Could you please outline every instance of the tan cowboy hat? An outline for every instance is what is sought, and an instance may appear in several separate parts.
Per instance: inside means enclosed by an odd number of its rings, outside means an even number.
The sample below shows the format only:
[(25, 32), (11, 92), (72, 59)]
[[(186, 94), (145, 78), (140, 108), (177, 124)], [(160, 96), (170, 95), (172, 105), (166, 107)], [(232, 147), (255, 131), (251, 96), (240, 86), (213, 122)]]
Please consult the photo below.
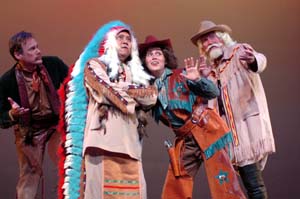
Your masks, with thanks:
[(230, 27), (226, 25), (223, 24), (217, 25), (213, 22), (208, 20), (201, 21), (199, 31), (193, 36), (192, 36), (191, 40), (193, 44), (197, 46), (197, 42), (199, 38), (205, 34), (210, 32), (217, 31), (231, 33), (232, 31)]
[(158, 40), (155, 36), (151, 35), (150, 35), (145, 38), (145, 42), (144, 43), (140, 43), (138, 47), (139, 49), (139, 53), (141, 57), (146, 53), (149, 48), (154, 47), (168, 48), (172, 49), (172, 47), (170, 39), (160, 40)]

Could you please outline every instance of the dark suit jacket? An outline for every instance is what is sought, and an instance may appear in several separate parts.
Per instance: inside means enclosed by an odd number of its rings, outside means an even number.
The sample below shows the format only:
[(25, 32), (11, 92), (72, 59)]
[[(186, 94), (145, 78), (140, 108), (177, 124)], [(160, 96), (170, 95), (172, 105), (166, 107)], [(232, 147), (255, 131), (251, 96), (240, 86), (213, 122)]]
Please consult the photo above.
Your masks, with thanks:
[[(16, 78), (15, 71), (16, 63), (13, 67), (4, 74), (2, 76), (0, 79), (0, 127), (3, 128), (8, 128), (16, 123), (9, 118), (8, 112), (11, 108), (11, 106), (7, 99), (9, 97), (10, 97), (20, 105), (20, 97)], [(47, 57), (43, 57), (43, 63), (46, 69), (47, 70), (56, 90), (59, 88), (64, 79), (67, 75), (68, 71), (68, 67), (64, 64), (64, 62), (57, 57), (51, 56), (45, 56)]]

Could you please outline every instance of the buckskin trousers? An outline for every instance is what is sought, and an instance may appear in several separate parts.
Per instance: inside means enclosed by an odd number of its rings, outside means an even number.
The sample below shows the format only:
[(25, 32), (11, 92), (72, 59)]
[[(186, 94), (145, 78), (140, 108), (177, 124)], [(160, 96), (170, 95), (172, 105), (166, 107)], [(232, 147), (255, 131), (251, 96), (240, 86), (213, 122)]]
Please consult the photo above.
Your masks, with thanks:
[(85, 170), (84, 174), (81, 179), (81, 199), (147, 199), (146, 188), (146, 184), (143, 170), (141, 161), (134, 159), (130, 158), (128, 155), (119, 153), (105, 151), (99, 148), (89, 147), (86, 152), (84, 158), (84, 164)]
[[(228, 128), (224, 122), (215, 111), (209, 110), (205, 110), (196, 121), (194, 120), (187, 120), (185, 124), (174, 132), (177, 136), (175, 142), (175, 155), (178, 162), (172, 163), (168, 170), (162, 194), (162, 199), (192, 199), (193, 183), (193, 178), (201, 163), (203, 161), (212, 199), (244, 199), (246, 198), (240, 186), (236, 172), (231, 163), (229, 156), (226, 151), (227, 139), (230, 134)], [(173, 170), (179, 170), (179, 172), (173, 172)], [(205, 121), (201, 119), (205, 117)]]
[[(212, 199), (244, 199), (246, 198), (240, 187), (238, 179), (235, 171), (225, 150), (222, 149), (217, 152), (212, 157), (207, 160), (203, 160), (210, 190), (211, 196)], [(185, 167), (181, 168), (180, 176), (175, 177), (171, 165), (169, 167), (165, 181), (162, 195), (162, 199), (192, 199), (193, 188), (194, 184), (194, 174), (196, 174), (195, 169), (198, 170), (202, 160), (195, 156), (194, 159), (194, 166), (185, 164)]]
[[(55, 130), (54, 128), (46, 129), (41, 130), (37, 132), (37, 134), (33, 136), (32, 140), (32, 144), (25, 144), (25, 137), (21, 135), (17, 128), (15, 128), (15, 141), (17, 153), (19, 168), (19, 177), (16, 189), (16, 199), (34, 199), (37, 197), (38, 187), (39, 189), (40, 180), (43, 174), (43, 165), (44, 154), (46, 143), (49, 140), (48, 150), (50, 155), (51, 149), (55, 153), (57, 149), (58, 142), (52, 140), (59, 138), (55, 135), (51, 136)], [(59, 135), (57, 132), (55, 134)]]

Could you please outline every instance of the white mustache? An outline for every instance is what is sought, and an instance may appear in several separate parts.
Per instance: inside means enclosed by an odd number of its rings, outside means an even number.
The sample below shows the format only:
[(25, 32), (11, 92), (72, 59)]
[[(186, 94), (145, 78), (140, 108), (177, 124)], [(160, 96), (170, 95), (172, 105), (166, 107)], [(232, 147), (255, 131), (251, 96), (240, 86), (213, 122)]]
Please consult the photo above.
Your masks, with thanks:
[(219, 43), (214, 43), (212, 44), (207, 47), (207, 51), (210, 51), (211, 48), (216, 47), (220, 47), (223, 45)]

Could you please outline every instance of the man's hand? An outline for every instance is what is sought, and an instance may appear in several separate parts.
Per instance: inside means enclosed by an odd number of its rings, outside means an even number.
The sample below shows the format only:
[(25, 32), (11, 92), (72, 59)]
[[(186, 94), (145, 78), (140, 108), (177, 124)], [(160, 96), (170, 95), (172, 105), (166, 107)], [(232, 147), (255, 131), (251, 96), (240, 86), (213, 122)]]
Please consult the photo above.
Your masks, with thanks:
[(239, 58), (240, 60), (245, 61), (248, 65), (253, 63), (255, 60), (255, 58), (254, 54), (253, 49), (248, 46), (244, 45), (242, 45), (242, 52)]
[(29, 110), (28, 108), (20, 107), (21, 106), (12, 99), (13, 98), (8, 97), (8, 100), (12, 108), (11, 108), (9, 112), (10, 114), (13, 118), (13, 119), (17, 119), (18, 118), (22, 115), (28, 112)]
[(200, 55), (199, 60), (199, 64), (200, 62), (199, 68), (198, 68), (201, 75), (201, 76), (206, 77), (208, 77), (211, 71), (211, 66), (207, 64), (206, 57), (204, 55)]
[(189, 80), (194, 81), (198, 80), (202, 77), (201, 76), (198, 68), (199, 62), (198, 58), (195, 63), (193, 57), (185, 59), (184, 59), (186, 74), (183, 73), (179, 74)]

